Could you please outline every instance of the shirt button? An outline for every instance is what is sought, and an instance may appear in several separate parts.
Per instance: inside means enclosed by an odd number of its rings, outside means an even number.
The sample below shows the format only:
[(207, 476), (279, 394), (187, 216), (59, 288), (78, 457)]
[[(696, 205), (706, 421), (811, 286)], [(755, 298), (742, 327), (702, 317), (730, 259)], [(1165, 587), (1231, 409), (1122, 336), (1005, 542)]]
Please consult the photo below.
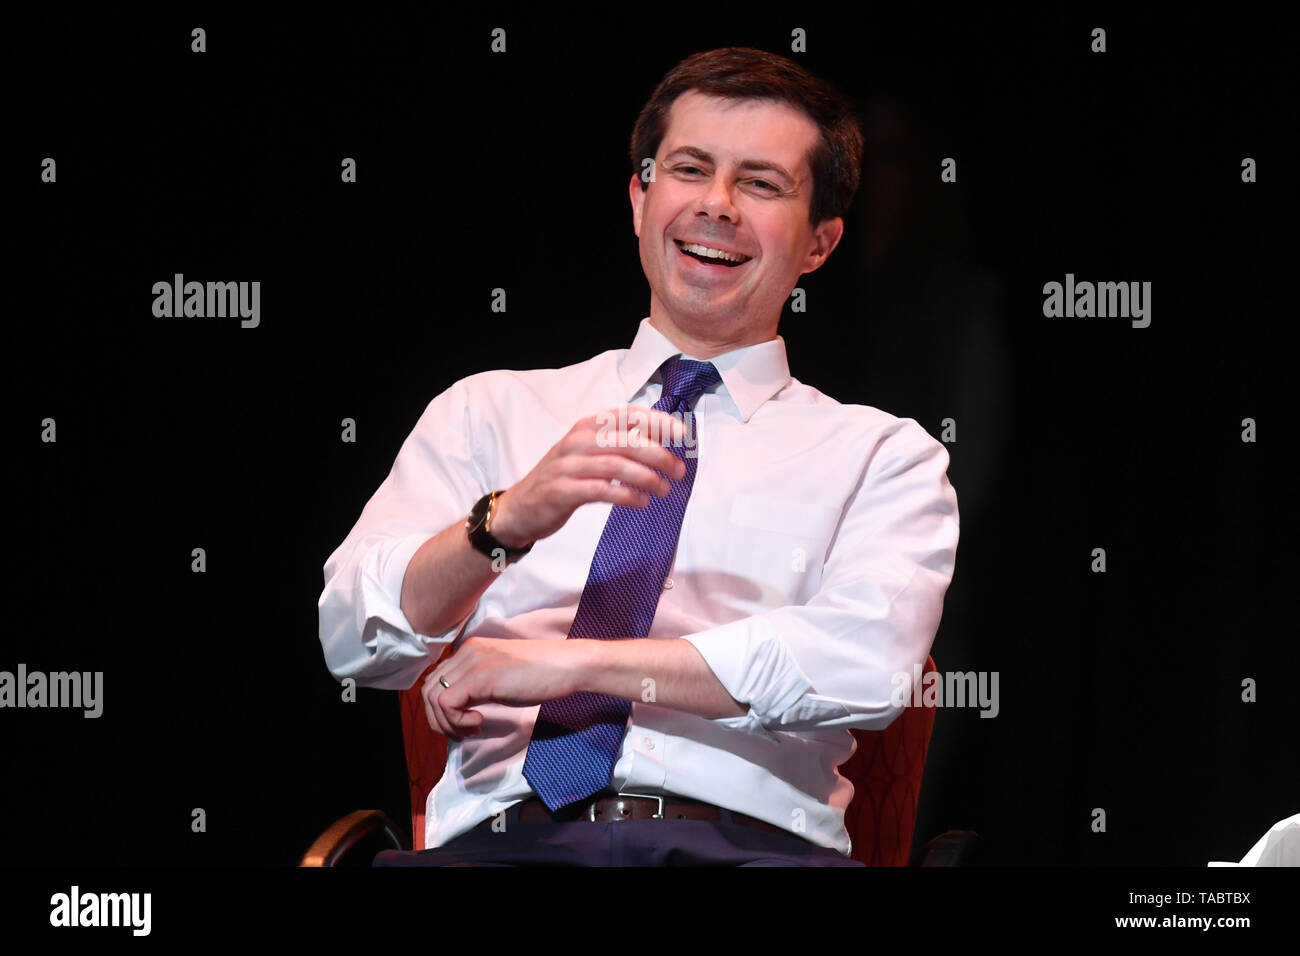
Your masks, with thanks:
[(642, 743), (645, 748), (649, 750), (653, 750), (655, 746), (653, 740), (648, 737), (643, 737)]
[(674, 587), (674, 583), (672, 579), (668, 578), (663, 584), (664, 589), (671, 589)]

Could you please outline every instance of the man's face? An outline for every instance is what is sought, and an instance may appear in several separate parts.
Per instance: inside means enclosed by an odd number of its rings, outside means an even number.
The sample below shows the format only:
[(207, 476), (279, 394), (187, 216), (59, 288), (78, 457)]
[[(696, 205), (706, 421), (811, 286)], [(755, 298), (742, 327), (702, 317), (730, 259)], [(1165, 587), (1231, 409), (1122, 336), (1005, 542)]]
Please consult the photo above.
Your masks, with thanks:
[[(837, 217), (813, 227), (808, 221), (813, 181), (807, 159), (819, 135), (814, 121), (790, 106), (768, 101), (729, 101), (691, 91), (674, 101), (655, 163), (655, 178), (642, 193), (639, 175), (630, 180), (630, 194), (642, 265), (652, 290), (651, 324), (662, 331), (677, 329), (697, 341), (728, 344), (729, 348), (764, 341), (775, 336), (783, 305), (801, 275), (819, 268), (838, 242), (844, 225)], [(715, 250), (744, 260), (733, 266), (709, 255)]]

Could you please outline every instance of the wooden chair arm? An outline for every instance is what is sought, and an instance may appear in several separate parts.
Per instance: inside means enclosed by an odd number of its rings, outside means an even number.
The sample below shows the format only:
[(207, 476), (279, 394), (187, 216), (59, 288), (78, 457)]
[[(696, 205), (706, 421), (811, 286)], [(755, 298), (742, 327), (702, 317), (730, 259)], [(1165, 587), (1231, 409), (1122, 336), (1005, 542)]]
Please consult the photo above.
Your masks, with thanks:
[(392, 820), (381, 810), (360, 810), (349, 814), (332, 824), (314, 841), (299, 863), (300, 867), (333, 867), (356, 844), (375, 831), (379, 830), (395, 850), (409, 850)]

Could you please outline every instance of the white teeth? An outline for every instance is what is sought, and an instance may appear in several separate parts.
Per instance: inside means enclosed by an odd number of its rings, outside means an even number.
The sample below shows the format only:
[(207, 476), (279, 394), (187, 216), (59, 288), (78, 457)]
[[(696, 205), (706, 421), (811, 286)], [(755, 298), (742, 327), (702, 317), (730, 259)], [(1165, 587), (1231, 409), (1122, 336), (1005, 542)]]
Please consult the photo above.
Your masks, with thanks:
[(685, 251), (711, 258), (719, 259), (732, 262), (742, 262), (747, 261), (749, 257), (735, 254), (695, 243), (682, 243), (681, 248)]

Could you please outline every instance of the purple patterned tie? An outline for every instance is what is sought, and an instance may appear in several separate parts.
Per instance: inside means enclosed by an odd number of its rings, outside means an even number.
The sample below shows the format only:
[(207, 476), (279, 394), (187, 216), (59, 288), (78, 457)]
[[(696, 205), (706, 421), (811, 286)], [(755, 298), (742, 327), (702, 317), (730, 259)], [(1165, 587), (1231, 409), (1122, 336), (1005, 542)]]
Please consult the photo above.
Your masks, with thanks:
[[(668, 442), (668, 446), (687, 465), (684, 478), (671, 482), (667, 498), (651, 497), (646, 509), (612, 506), (568, 637), (582, 639), (644, 638), (648, 635), (680, 534), (682, 519), (695, 477), (696, 459), (682, 443)], [(542, 703), (523, 767), (523, 776), (552, 811), (608, 788), (631, 710), (630, 700), (585, 691)], [(674, 357), (662, 365), (663, 397), (652, 407), (670, 413), (690, 414), (698, 395), (721, 380), (713, 364)]]

